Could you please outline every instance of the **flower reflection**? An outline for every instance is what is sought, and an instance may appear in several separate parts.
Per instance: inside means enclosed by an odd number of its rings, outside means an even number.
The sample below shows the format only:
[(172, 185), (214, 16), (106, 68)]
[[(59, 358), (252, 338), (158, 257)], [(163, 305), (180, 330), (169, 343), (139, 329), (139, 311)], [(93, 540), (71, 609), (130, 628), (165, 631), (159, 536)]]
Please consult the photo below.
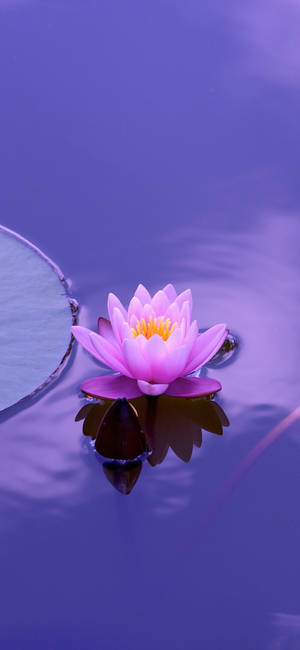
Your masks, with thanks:
[(183, 462), (190, 462), (194, 445), (199, 448), (202, 443), (202, 429), (219, 435), (223, 434), (223, 426), (228, 426), (229, 422), (222, 408), (215, 402), (211, 400), (179, 400), (175, 398), (165, 396), (152, 405), (146, 416), (145, 427), (152, 450), (152, 454), (148, 457), (148, 462), (153, 466), (163, 462), (170, 447)]
[(124, 398), (111, 402), (86, 404), (77, 414), (76, 420), (83, 420), (83, 433), (94, 441), (96, 452), (111, 460), (103, 462), (104, 473), (117, 490), (128, 495), (136, 483), (142, 470), (142, 461), (147, 459), (151, 467), (162, 463), (170, 447), (178, 458), (187, 463), (191, 458), (194, 446), (200, 449), (202, 442), (202, 429), (221, 436), (224, 427), (229, 426), (228, 418), (218, 403), (208, 399), (179, 399), (164, 395), (159, 398), (146, 396), (129, 402)]
[(139, 477), (142, 469), (142, 460), (137, 461), (130, 461), (124, 465), (120, 465), (117, 461), (105, 462), (103, 464), (103, 470), (106, 477), (111, 484), (122, 494), (128, 494), (131, 492)]
[(112, 404), (109, 407), (102, 417), (97, 433), (95, 444), (95, 448), (98, 453), (105, 457), (121, 461), (133, 460), (146, 454), (150, 450), (147, 443), (146, 437), (144, 432), (136, 410), (126, 398), (119, 398)]

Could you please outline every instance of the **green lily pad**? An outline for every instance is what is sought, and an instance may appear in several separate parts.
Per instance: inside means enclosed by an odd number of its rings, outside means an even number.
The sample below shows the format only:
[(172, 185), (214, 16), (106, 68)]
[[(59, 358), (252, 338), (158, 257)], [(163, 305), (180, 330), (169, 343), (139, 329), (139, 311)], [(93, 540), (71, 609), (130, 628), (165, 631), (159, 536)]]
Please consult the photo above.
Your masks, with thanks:
[(0, 376), (1, 380), (0, 401), (0, 411), (8, 408), (25, 397), (33, 395), (57, 375), (67, 358), (71, 348), (71, 338), (70, 329), (75, 319), (75, 304), (68, 295), (67, 285), (61, 272), (55, 264), (35, 247), (20, 236), (0, 225)]

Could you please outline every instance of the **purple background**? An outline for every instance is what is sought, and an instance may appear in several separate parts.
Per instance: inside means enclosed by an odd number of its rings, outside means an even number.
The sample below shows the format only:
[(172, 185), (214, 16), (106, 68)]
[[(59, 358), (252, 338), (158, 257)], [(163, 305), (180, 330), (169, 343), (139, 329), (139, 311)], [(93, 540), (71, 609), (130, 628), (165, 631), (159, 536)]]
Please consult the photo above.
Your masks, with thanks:
[(72, 290), (81, 303), (80, 322), (94, 328), (98, 314), (106, 312), (106, 294), (113, 289), (126, 303), (140, 280), (153, 292), (171, 280), (179, 290), (192, 287), (196, 316), (201, 328), (225, 320), (241, 340), (241, 351), (233, 364), (208, 372), (224, 384), (219, 400), (232, 423), (221, 439), (205, 433), (203, 445), (186, 465), (170, 452), (166, 461), (153, 469), (146, 464), (131, 496), (121, 496), (108, 484), (74, 418), (82, 402), (79, 389), (81, 380), (97, 373), (97, 364), (80, 349), (55, 387), (29, 407), (2, 419), (1, 434), (1, 645), (6, 650), (151, 650), (155, 648), (200, 650), (295, 650), (300, 647), (299, 520), (300, 459), (299, 422), (291, 426), (244, 477), (208, 525), (200, 517), (242, 459), (268, 431), (299, 404), (299, 286), (300, 192), (299, 188), (300, 10), (297, 0), (251, 0), (239, 1), (154, 0), (150, 2), (113, 0), (0, 0), (1, 121), (0, 198), (2, 223), (29, 238), (59, 264), (73, 283)]

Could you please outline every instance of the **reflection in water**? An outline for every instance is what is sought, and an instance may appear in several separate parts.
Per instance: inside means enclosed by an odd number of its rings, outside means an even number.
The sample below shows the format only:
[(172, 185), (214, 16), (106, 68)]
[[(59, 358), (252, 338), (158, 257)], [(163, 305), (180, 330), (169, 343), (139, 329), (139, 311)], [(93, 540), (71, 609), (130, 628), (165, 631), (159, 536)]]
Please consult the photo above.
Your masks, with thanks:
[(106, 462), (103, 463), (103, 470), (105, 475), (109, 481), (117, 490), (123, 494), (129, 494), (136, 483), (142, 470), (142, 460), (136, 461), (128, 462), (123, 465), (116, 461)]
[(137, 412), (126, 398), (119, 398), (110, 405), (102, 417), (97, 433), (95, 444), (96, 451), (104, 457), (111, 458), (121, 461), (133, 460), (141, 456), (149, 451), (145, 435), (141, 427)]
[(93, 441), (96, 438), (99, 426), (99, 422), (100, 423), (108, 407), (109, 402), (102, 402), (94, 400), (93, 403), (88, 403), (83, 406), (79, 411), (76, 416), (75, 421), (83, 420), (83, 434), (92, 438)]
[(142, 462), (146, 457), (151, 467), (162, 463), (170, 447), (183, 462), (190, 462), (194, 445), (200, 449), (202, 442), (202, 429), (218, 435), (222, 435), (224, 426), (229, 426), (228, 418), (219, 404), (210, 399), (181, 399), (163, 395), (159, 397), (144, 396), (129, 402), (124, 397), (113, 402), (95, 402), (82, 406), (76, 417), (76, 421), (83, 419), (83, 433), (95, 441), (94, 445), (97, 452), (112, 461), (103, 463), (103, 470), (108, 479), (117, 490), (124, 494), (129, 494), (137, 481), (142, 469)]
[(209, 367), (217, 367), (224, 366), (233, 361), (239, 349), (239, 341), (237, 336), (233, 334), (229, 332), (222, 346), (209, 362), (208, 360), (206, 365)]

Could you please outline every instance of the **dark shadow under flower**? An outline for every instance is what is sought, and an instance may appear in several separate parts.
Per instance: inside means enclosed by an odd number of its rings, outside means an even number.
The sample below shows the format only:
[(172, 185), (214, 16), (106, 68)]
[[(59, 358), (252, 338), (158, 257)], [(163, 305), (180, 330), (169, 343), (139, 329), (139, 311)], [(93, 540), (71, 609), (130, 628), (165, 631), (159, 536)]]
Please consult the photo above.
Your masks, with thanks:
[(222, 435), (224, 426), (229, 426), (228, 418), (219, 404), (212, 400), (204, 399), (180, 399), (164, 395), (159, 397), (144, 396), (129, 402), (124, 397), (113, 402), (86, 404), (77, 414), (76, 421), (83, 419), (83, 433), (95, 440), (95, 448), (98, 453), (112, 461), (103, 463), (104, 474), (117, 490), (126, 495), (131, 491), (138, 479), (142, 467), (141, 460), (146, 458), (152, 467), (163, 462), (170, 447), (183, 462), (189, 462), (194, 446), (200, 448), (202, 443), (202, 429), (218, 435)]

